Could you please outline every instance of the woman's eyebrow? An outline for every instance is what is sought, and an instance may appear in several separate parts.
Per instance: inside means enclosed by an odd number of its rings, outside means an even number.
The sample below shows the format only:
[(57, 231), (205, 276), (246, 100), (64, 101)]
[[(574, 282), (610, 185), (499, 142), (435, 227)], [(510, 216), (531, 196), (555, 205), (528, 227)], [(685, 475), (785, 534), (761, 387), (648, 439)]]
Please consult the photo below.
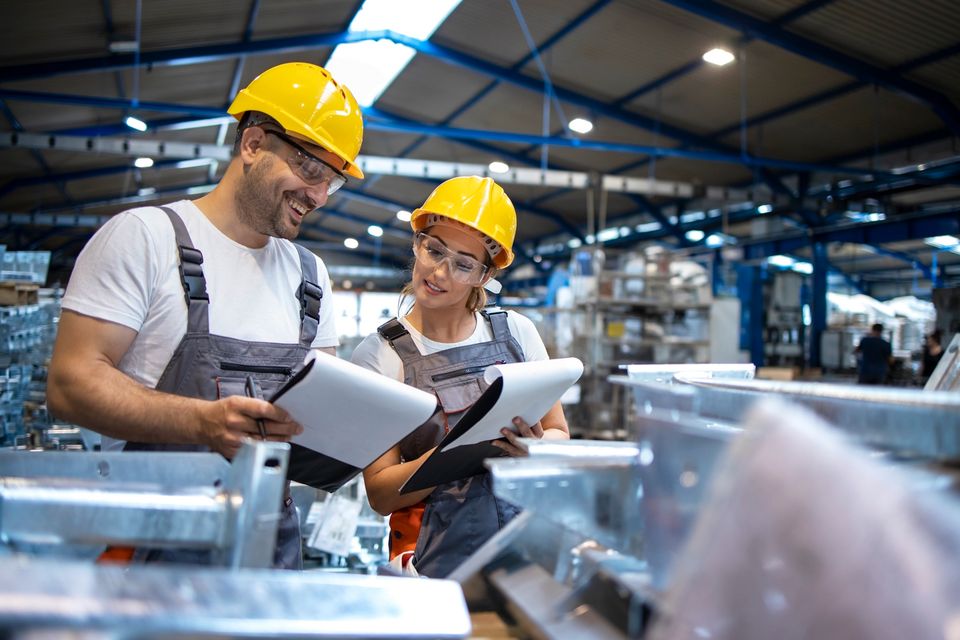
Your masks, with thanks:
[[(473, 258), (479, 262), (483, 262), (481, 258), (471, 253), (464, 251), (457, 251), (458, 254)], [(430, 236), (442, 244), (444, 247), (449, 249), (449, 247), (446, 242), (445, 242), (440, 238), (436, 236)]]

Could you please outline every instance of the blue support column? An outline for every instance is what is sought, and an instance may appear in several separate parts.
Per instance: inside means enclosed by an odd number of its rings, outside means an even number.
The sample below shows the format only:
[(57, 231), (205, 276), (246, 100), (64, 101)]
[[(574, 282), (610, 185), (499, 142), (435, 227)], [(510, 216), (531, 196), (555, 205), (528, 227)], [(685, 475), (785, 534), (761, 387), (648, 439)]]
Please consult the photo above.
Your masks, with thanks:
[(812, 246), (813, 261), (811, 315), (810, 342), (810, 366), (815, 367), (821, 366), (821, 336), (827, 325), (827, 279), (830, 266), (827, 251), (827, 242), (815, 242)]
[(752, 265), (737, 265), (737, 288), (738, 296), (741, 302), (741, 317), (740, 348), (749, 350), (751, 362), (759, 368), (764, 365), (764, 339), (765, 335), (763, 319), (764, 315), (763, 284), (764, 271), (765, 267)]

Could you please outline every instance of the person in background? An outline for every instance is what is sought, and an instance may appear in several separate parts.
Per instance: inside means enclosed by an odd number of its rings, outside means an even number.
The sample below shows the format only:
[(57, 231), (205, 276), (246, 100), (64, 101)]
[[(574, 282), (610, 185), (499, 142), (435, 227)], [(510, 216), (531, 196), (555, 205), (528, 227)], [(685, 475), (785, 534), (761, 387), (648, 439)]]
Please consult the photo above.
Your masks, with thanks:
[(872, 325), (870, 333), (864, 337), (854, 351), (859, 357), (858, 381), (860, 384), (875, 385), (885, 384), (892, 358), (892, 348), (890, 343), (882, 337), (883, 331), (883, 324), (877, 323)]
[[(338, 343), (328, 273), (322, 260), (293, 242), (307, 217), (351, 177), (364, 177), (355, 162), (362, 140), (362, 113), (349, 90), (316, 65), (294, 61), (265, 70), (237, 95), (228, 112), (239, 120), (233, 157), (215, 189), (198, 199), (134, 209), (116, 215), (94, 235), (79, 256), (63, 300), (63, 312), (49, 373), (48, 404), (54, 415), (104, 434), (104, 448), (150, 451), (214, 451), (232, 459), (245, 438), (258, 434), (273, 441), (286, 441), (303, 429), (284, 412), (261, 398), (280, 385), (311, 348), (333, 353)], [(300, 535), (295, 509), (288, 495), (281, 506), (275, 566), (286, 568), (301, 567)], [(138, 549), (132, 560), (206, 564), (212, 560), (209, 551)]]
[[(410, 561), (418, 574), (443, 579), (518, 513), (518, 508), (493, 496), (489, 473), (403, 495), (399, 490), (484, 390), (483, 372), (488, 365), (548, 359), (547, 351), (532, 321), (512, 311), (483, 310), (486, 300), (485, 286), (500, 291), (493, 276), (512, 262), (516, 222), (515, 208), (501, 187), (488, 177), (456, 177), (441, 184), (413, 214), (411, 224), (414, 232), (412, 278), (402, 291), (401, 311), (407, 299), (412, 300), (405, 314), (382, 325), (356, 348), (352, 362), (437, 395), (442, 410), (367, 468), (363, 476), (372, 509), (390, 517), (390, 556), (394, 563)], [(515, 417), (513, 429), (503, 428), (503, 439), (494, 442), (507, 455), (524, 455), (517, 438), (570, 438), (566, 421), (559, 401), (533, 426)]]
[(942, 333), (940, 328), (925, 336), (925, 342), (922, 355), (921, 378), (924, 382), (932, 375), (943, 355), (942, 340)]

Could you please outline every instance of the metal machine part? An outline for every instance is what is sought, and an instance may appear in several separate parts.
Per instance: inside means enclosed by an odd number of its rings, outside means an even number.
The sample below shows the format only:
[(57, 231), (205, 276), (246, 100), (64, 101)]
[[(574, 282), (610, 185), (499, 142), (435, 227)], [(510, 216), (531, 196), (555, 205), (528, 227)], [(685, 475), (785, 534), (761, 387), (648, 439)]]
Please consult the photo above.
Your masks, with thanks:
[(215, 550), (216, 563), (233, 568), (265, 568), (272, 564), (277, 531), (278, 513), (286, 481), (288, 444), (248, 440), (230, 465), (219, 454), (186, 453), (106, 453), (13, 451), (0, 453), (0, 542), (12, 549), (38, 545), (109, 544), (156, 547), (177, 547)]
[(6, 637), (151, 638), (237, 637), (242, 638), (465, 638), (472, 628), (461, 590), (455, 582), (323, 573), (188, 567), (133, 566), (124, 567), (0, 556), (0, 625)]
[[(788, 629), (806, 628), (806, 637), (885, 631), (856, 637), (921, 637), (930, 629), (957, 623), (960, 580), (951, 575), (952, 557), (960, 547), (960, 507), (953, 492), (957, 476), (936, 465), (960, 459), (960, 398), (950, 393), (759, 381), (742, 371), (732, 378), (653, 365), (632, 367), (615, 381), (631, 389), (636, 407), (634, 443), (526, 441), (529, 458), (488, 460), (497, 495), (525, 507), (521, 515), (450, 576), (463, 584), (469, 603), (484, 603), (510, 613), (530, 636), (547, 638), (587, 637), (575, 627), (563, 626), (575, 614), (599, 621), (598, 634), (614, 628), (619, 637), (690, 638), (761, 638), (789, 636)], [(936, 597), (895, 599), (896, 588), (878, 590), (877, 605), (864, 608), (848, 599), (871, 589), (873, 583), (902, 585), (918, 594), (943, 587)], [(865, 536), (874, 536), (886, 557), (863, 552)], [(706, 563), (727, 579), (703, 575)], [(904, 530), (890, 526), (904, 512)], [(811, 567), (802, 558), (817, 558)]]

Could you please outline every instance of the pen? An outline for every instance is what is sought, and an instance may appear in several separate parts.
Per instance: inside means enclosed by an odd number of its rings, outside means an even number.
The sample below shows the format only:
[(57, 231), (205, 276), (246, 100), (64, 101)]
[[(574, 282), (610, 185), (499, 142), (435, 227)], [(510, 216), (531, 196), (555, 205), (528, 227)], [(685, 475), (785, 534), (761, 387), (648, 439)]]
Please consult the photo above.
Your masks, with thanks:
[[(252, 376), (246, 376), (246, 393), (248, 397), (257, 398), (259, 394), (257, 392), (254, 380)], [(266, 440), (267, 435), (263, 420), (258, 418), (256, 422), (261, 440)]]

